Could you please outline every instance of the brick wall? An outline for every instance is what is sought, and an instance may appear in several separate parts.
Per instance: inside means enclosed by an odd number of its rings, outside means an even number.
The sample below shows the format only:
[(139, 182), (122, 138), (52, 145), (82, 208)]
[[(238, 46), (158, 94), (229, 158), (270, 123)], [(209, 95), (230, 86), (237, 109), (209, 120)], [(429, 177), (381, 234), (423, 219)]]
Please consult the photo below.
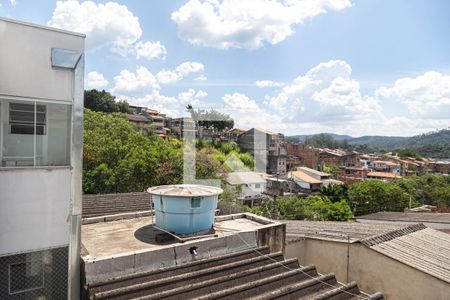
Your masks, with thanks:
[(319, 155), (319, 151), (308, 146), (301, 144), (287, 144), (287, 152), (288, 156), (291, 155), (299, 158), (300, 162), (302, 165), (313, 169), (317, 169), (318, 165)]
[(151, 199), (150, 194), (143, 192), (136, 192), (134, 193), (103, 194), (87, 195), (83, 195), (83, 199), (82, 218), (90, 217), (137, 211), (150, 210), (151, 206)]

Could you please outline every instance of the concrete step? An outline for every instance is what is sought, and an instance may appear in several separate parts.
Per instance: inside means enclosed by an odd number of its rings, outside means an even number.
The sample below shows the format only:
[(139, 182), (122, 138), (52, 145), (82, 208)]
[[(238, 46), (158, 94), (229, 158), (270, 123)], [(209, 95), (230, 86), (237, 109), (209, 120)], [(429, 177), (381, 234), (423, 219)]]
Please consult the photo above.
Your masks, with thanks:
[(327, 287), (327, 290), (324, 290), (318, 293), (313, 294), (303, 298), (298, 298), (301, 299), (327, 300), (325, 299), (333, 300), (347, 300), (357, 296), (360, 300), (365, 298), (361, 295), (358, 287), (356, 282), (352, 282), (343, 285), (339, 284), (333, 288)]
[[(97, 293), (99, 298), (102, 294), (100, 293), (131, 286), (147, 282), (147, 283), (169, 278), (170, 279), (182, 274), (186, 274), (219, 267), (237, 262), (244, 266), (246, 262), (242, 263), (242, 261), (247, 261), (248, 259), (257, 258), (253, 263), (256, 264), (265, 262), (264, 256), (262, 259), (259, 253), (266, 255), (270, 252), (267, 246), (254, 249), (250, 249), (238, 252), (212, 258), (204, 259), (189, 263), (179, 266), (175, 266), (157, 270), (132, 274), (120, 277), (112, 278), (108, 281), (95, 283), (90, 285), (86, 288), (89, 292), (90, 297), (92, 300)], [(282, 260), (282, 254), (278, 253), (273, 255), (274, 259)]]
[(337, 282), (334, 274), (325, 274), (327, 275), (312, 276), (305, 280), (288, 285), (284, 285), (279, 287), (278, 288), (263, 294), (249, 298), (249, 299), (256, 300), (281, 299), (300, 299), (303, 297), (307, 296), (308, 299), (312, 299), (316, 293), (321, 293), (333, 290), (339, 285)]
[[(288, 269), (298, 269), (298, 261), (295, 259), (291, 259), (281, 262), (273, 262), (264, 266), (246, 270), (241, 272), (214, 278), (209, 280), (193, 283), (189, 285), (184, 285), (178, 288), (170, 290), (166, 290), (158, 293), (148, 293), (138, 297), (130, 298), (136, 300), (146, 300), (163, 299), (167, 300), (182, 299), (195, 299), (204, 297), (216, 292), (226, 291), (243, 284), (249, 285), (263, 278), (268, 278), (275, 275), (283, 274)], [(304, 272), (315, 272), (315, 268), (306, 267)]]
[(315, 266), (309, 266), (309, 267), (286, 269), (282, 272), (273, 274), (268, 276), (261, 276), (259, 280), (250, 281), (244, 280), (241, 284), (225, 290), (214, 291), (210, 293), (197, 298), (195, 299), (201, 300), (224, 299), (246, 299), (263, 295), (280, 288), (280, 287), (309, 280), (318, 275)]
[(192, 285), (199, 282), (201, 283), (206, 281), (215, 279), (219, 277), (229, 281), (229, 276), (235, 276), (247, 271), (248, 270), (254, 270), (260, 268), (265, 268), (269, 262), (276, 261), (282, 261), (283, 257), (281, 253), (276, 253), (272, 254), (269, 254), (268, 257), (256, 257), (242, 260), (206, 269), (188, 273), (181, 274), (176, 276), (168, 277), (153, 281), (144, 281), (140, 283), (116, 289), (98, 293), (95, 292), (94, 299), (129, 299), (147, 295), (150, 293), (154, 294)]

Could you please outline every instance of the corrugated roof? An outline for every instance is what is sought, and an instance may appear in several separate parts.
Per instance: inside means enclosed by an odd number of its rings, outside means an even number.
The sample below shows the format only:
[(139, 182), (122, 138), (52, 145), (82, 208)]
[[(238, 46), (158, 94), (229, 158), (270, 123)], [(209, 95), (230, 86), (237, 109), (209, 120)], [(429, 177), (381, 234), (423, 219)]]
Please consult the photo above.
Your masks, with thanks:
[(233, 173), (228, 173), (226, 181), (231, 184), (233, 185), (238, 184), (245, 184), (262, 183), (266, 182), (266, 181), (261, 173), (253, 172), (231, 172)]
[(396, 230), (410, 227), (412, 225), (398, 224), (392, 224), (388, 223), (384, 224), (371, 224), (351, 222), (310, 221), (283, 221), (286, 225), (286, 239), (287, 243), (306, 237), (326, 240), (330, 240), (342, 242), (351, 242), (351, 243)]
[(369, 239), (368, 246), (372, 249), (389, 257), (449, 283), (450, 283), (450, 235), (430, 228), (423, 227), (413, 232), (406, 232), (396, 233), (400, 236), (391, 237), (389, 234)]
[(311, 173), (322, 177), (323, 176), (330, 176), (330, 174), (313, 169), (306, 167), (298, 167), (297, 169), (298, 171), (309, 172)]
[(441, 213), (419, 212), (411, 212), (407, 213), (401, 212), (379, 212), (367, 215), (359, 216), (358, 215), (357, 219), (371, 220), (390, 221), (407, 222), (412, 222), (439, 223), (443, 223), (450, 224), (450, 213)]
[(223, 192), (223, 190), (219, 188), (210, 186), (203, 185), (189, 184), (180, 184), (178, 185), (168, 185), (156, 186), (148, 188), (147, 192), (154, 195), (173, 196), (187, 197), (192, 196), (208, 196), (217, 195)]
[(312, 184), (320, 184), (323, 182), (320, 180), (318, 180), (301, 171), (294, 171), (290, 172), (292, 176), (301, 181)]
[(394, 174), (395, 173), (385, 172), (370, 172), (366, 175), (369, 177), (387, 178), (402, 178), (402, 176)]

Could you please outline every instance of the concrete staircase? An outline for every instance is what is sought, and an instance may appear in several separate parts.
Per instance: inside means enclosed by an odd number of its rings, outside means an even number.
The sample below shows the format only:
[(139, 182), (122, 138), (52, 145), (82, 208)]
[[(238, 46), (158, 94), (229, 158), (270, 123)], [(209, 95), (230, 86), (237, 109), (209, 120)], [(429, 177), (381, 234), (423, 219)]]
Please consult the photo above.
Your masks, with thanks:
[(296, 259), (289, 259), (285, 260), (281, 252), (269, 253), (268, 247), (263, 247), (217, 257), (200, 260), (182, 265), (146, 272), (137, 273), (86, 286), (84, 292), (85, 299), (227, 299), (368, 299), (384, 299), (380, 292), (370, 296), (360, 293), (357, 284), (353, 282), (345, 285), (339, 284), (333, 274), (322, 275), (317, 273), (315, 266), (301, 267)]

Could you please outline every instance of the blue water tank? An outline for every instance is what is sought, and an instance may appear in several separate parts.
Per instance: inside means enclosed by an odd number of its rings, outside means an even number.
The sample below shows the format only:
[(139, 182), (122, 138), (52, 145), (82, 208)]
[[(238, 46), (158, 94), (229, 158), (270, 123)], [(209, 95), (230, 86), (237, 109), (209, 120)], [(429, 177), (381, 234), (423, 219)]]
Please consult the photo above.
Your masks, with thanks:
[(179, 185), (171, 185), (157, 186), (149, 188), (147, 192), (151, 194), (156, 216), (156, 226), (163, 229), (176, 234), (192, 234), (212, 229), (213, 224), (218, 201), (218, 195), (224, 191), (220, 188), (202, 185), (185, 184)]

